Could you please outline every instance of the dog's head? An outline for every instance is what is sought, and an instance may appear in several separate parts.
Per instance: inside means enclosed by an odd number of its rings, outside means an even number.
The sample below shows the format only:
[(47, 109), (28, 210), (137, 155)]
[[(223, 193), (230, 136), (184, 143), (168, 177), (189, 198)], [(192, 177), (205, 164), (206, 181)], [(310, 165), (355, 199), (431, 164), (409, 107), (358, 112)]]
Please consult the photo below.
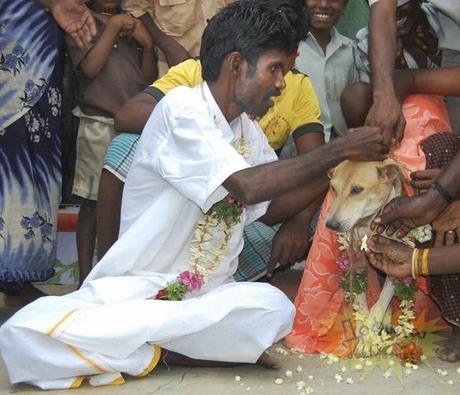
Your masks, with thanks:
[(402, 175), (400, 166), (394, 161), (389, 158), (382, 162), (354, 162), (346, 160), (333, 169), (329, 172), (330, 182), (330, 186), (333, 196), (333, 202), (327, 220), (326, 226), (332, 230), (339, 232), (345, 232), (349, 230), (359, 222), (364, 219), (370, 218), (378, 212), (388, 200), (401, 193), (401, 179)]

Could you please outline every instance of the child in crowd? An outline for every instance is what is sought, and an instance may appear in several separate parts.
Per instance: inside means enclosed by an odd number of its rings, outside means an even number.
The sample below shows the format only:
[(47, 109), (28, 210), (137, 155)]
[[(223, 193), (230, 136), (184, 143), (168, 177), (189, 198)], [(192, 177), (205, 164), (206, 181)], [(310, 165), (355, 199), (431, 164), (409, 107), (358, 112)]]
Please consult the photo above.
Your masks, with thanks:
[(299, 53), (294, 67), (310, 77), (319, 100), (321, 111), (321, 120), (324, 126), (325, 137), (326, 143), (332, 135), (342, 135), (347, 131), (347, 126), (343, 117), (340, 104), (340, 97), (345, 88), (351, 83), (358, 81), (358, 74), (354, 62), (352, 41), (338, 32), (335, 26), (339, 21), (349, 0), (304, 0), (310, 15), (310, 31), (306, 40), (302, 41), (299, 46)]
[(91, 269), (95, 246), (96, 230), (96, 205), (99, 180), (106, 148), (114, 136), (114, 116), (124, 102), (142, 90), (157, 77), (156, 57), (153, 48), (153, 41), (142, 22), (127, 14), (122, 14), (117, 0), (94, 0), (88, 4), (96, 20), (97, 34), (91, 47), (85, 50), (80, 50), (70, 36), (67, 37), (68, 51), (73, 65), (76, 71), (79, 84), (79, 107), (74, 109), (74, 113), (80, 120), (77, 142), (77, 155), (73, 188), (73, 193), (82, 198), (80, 208), (77, 230), (77, 245), (81, 284)]

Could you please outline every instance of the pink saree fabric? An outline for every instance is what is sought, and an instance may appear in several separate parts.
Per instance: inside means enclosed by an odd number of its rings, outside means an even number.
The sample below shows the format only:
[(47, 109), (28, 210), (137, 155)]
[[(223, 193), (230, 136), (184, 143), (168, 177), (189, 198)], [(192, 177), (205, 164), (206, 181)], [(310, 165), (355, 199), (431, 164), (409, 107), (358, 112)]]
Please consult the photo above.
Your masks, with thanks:
[[(310, 353), (324, 352), (344, 356), (351, 355), (355, 345), (350, 309), (344, 304), (344, 296), (340, 284), (340, 272), (336, 262), (338, 255), (338, 246), (335, 233), (326, 228), (325, 224), (331, 201), (331, 196), (329, 192), (323, 204), (314, 239), (305, 266), (303, 277), (295, 300), (296, 314), (293, 329), (286, 339), (286, 345), (296, 351)], [(407, 98), (403, 105), (403, 111), (407, 122), (402, 143), (392, 149), (390, 156), (406, 165), (413, 171), (425, 168), (425, 157), (420, 147), (421, 142), (434, 133), (451, 131), (448, 114), (442, 97), (413, 95)], [(439, 313), (429, 297), (419, 291), (416, 299), (417, 329), (422, 330), (426, 321), (439, 317)], [(380, 291), (375, 272), (369, 269), (368, 282), (368, 300), (371, 306), (377, 299)], [(423, 281), (418, 288), (427, 290)]]

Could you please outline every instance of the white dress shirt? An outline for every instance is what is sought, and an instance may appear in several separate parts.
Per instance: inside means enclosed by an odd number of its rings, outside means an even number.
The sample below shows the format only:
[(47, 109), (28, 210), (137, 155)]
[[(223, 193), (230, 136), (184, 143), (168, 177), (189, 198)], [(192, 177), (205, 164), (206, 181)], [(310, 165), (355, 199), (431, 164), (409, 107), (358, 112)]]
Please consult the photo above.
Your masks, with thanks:
[(308, 75), (310, 78), (320, 103), (321, 113), (321, 120), (324, 126), (325, 138), (328, 141), (333, 126), (340, 135), (346, 132), (347, 128), (343, 116), (340, 103), (340, 97), (346, 86), (353, 82), (358, 81), (358, 74), (354, 64), (353, 55), (352, 41), (338, 32), (334, 27), (331, 31), (331, 40), (328, 45), (325, 54), (313, 34), (309, 33), (307, 39), (299, 44), (299, 56), (297, 57), (295, 67), (300, 71)]

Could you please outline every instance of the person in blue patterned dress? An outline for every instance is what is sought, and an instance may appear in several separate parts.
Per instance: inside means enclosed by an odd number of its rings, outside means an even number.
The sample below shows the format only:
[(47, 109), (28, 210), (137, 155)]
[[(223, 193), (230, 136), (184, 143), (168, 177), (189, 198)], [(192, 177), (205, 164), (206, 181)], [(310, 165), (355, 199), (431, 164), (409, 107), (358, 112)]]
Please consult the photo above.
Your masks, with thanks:
[(0, 0), (0, 291), (6, 295), (6, 301), (12, 304), (26, 304), (42, 294), (30, 283), (48, 280), (53, 274), (53, 263), (55, 259), (57, 214), (61, 191), (61, 107), (62, 61), (60, 48), (62, 40), (58, 24), (76, 39), (82, 47), (88, 45), (95, 32), (94, 21), (82, 0), (43, 0), (39, 1), (25, 0), (6, 1)]

